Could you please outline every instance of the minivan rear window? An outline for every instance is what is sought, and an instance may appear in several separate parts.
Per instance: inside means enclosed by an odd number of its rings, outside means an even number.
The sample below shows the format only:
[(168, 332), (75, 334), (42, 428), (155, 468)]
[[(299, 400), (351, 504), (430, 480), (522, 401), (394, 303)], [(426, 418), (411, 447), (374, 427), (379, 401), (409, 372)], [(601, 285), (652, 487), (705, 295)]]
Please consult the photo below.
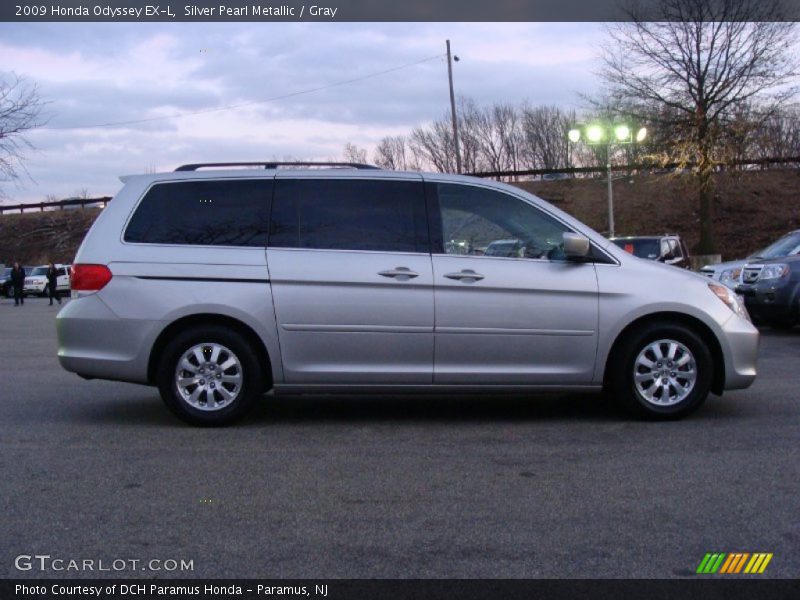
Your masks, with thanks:
[(411, 252), (428, 252), (428, 241), (424, 189), (421, 181), (372, 180), (356, 179), (277, 179), (269, 243), (270, 247), (346, 250)]
[(241, 246), (266, 246), (269, 227), (269, 206), (271, 199), (273, 183), (271, 179), (238, 180), (190, 181), (157, 184), (151, 187), (137, 208), (125, 232), (124, 238), (125, 242), (188, 245)]

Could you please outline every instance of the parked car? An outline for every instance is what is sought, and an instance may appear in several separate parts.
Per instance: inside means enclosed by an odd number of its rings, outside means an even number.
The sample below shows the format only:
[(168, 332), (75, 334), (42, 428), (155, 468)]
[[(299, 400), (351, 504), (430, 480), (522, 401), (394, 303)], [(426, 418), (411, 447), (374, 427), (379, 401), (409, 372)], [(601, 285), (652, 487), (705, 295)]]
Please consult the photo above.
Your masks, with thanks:
[(496, 240), (491, 242), (487, 247), (484, 253), (486, 256), (509, 257), (524, 257), (525, 244), (521, 240), (515, 239), (509, 239), (507, 240)]
[(657, 236), (632, 236), (611, 238), (612, 242), (629, 253), (641, 258), (652, 260), (687, 269), (691, 267), (688, 249), (680, 236), (672, 234)]
[[(24, 284), (23, 293), (27, 295), (49, 296), (49, 286), (47, 274), (50, 265), (42, 265), (32, 269), (31, 271), (26, 271), (27, 275)], [(61, 295), (70, 293), (70, 273), (69, 269), (70, 265), (56, 264), (58, 271), (57, 286), (56, 293)]]
[(742, 269), (741, 282), (735, 290), (744, 296), (746, 305), (756, 323), (762, 323), (781, 329), (794, 327), (800, 320), (800, 256), (796, 255), (746, 264)]
[[(755, 378), (759, 335), (737, 295), (724, 286), (689, 272), (633, 257), (573, 217), (517, 187), (470, 177), (433, 173), (402, 173), (361, 166), (314, 168), (269, 163), (187, 165), (172, 173), (131, 176), (86, 235), (73, 264), (72, 301), (57, 314), (58, 357), (63, 367), (84, 377), (157, 385), (167, 406), (187, 422), (204, 425), (228, 424), (244, 415), (263, 392), (288, 393), (485, 392), (606, 389), (635, 413), (657, 419), (680, 418), (699, 408), (709, 393), (748, 387)], [(478, 254), (496, 241), (526, 239), (525, 259)], [(455, 248), (445, 240), (470, 239), (472, 249)]]
[(4, 297), (9, 298), (13, 297), (13, 287), (11, 279), (11, 275), (12, 267), (9, 266), (4, 268), (2, 276), (2, 280), (0, 282), (0, 292)]
[[(11, 273), (12, 267), (9, 266), (4, 269), (2, 277), (2, 286), (1, 291), (2, 295), (8, 298), (13, 298), (13, 284), (11, 280)], [(30, 273), (35, 268), (30, 266), (23, 266), (23, 270), (25, 271), (26, 275)]]
[(786, 234), (770, 245), (744, 259), (705, 266), (701, 268), (700, 273), (712, 279), (719, 281), (732, 289), (736, 288), (741, 282), (742, 267), (749, 262), (755, 262), (800, 254), (800, 230), (795, 230)]

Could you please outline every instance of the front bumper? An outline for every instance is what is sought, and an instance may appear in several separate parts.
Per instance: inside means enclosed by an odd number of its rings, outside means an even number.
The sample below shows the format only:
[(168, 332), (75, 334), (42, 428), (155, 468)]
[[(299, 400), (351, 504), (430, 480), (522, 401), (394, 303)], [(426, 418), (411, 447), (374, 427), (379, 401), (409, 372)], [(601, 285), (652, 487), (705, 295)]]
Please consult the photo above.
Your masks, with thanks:
[(42, 294), (46, 286), (46, 283), (34, 283), (30, 284), (25, 284), (23, 287), (23, 294)]
[(756, 367), (758, 355), (760, 334), (751, 322), (734, 315), (722, 326), (723, 334), (720, 339), (724, 358), (725, 367), (724, 390), (743, 389), (749, 387), (753, 382), (756, 376)]
[(797, 298), (798, 294), (797, 290), (798, 284), (792, 280), (779, 279), (769, 280), (752, 284), (741, 284), (736, 288), (736, 292), (742, 295), (749, 313), (757, 320), (783, 320), (797, 318), (799, 309)]

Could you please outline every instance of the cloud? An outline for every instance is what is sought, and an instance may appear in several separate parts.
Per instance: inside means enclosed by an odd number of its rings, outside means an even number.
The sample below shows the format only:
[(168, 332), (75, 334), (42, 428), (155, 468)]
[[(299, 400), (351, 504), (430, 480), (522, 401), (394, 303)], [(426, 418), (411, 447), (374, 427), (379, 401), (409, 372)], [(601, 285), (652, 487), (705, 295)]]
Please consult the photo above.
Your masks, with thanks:
[[(227, 23), (133, 24), (111, 23), (19, 24), (0, 24), (0, 53), (4, 57), (3, 68), (36, 81), (48, 102), (49, 128), (30, 133), (30, 138), (38, 150), (30, 154), (26, 165), (34, 180), (3, 188), (12, 201), (40, 201), (46, 194), (68, 195), (83, 187), (96, 194), (112, 194), (119, 186), (116, 175), (204, 160), (249, 160), (284, 158), (326, 159), (339, 157), (346, 141), (371, 149), (383, 136), (400, 134), (448, 113), (449, 99), (444, 39), (449, 38), (460, 61), (453, 67), (456, 92), (486, 105), (494, 102), (555, 104), (570, 108), (580, 104), (575, 91), (591, 91), (595, 86), (591, 71), (602, 28), (595, 24), (511, 23), (275, 23), (253, 24)], [(109, 128), (66, 130), (54, 129), (159, 117), (200, 111), (204, 113)], [(389, 73), (373, 74), (429, 57), (435, 59)], [(227, 105), (246, 105), (234, 110), (214, 110)]]

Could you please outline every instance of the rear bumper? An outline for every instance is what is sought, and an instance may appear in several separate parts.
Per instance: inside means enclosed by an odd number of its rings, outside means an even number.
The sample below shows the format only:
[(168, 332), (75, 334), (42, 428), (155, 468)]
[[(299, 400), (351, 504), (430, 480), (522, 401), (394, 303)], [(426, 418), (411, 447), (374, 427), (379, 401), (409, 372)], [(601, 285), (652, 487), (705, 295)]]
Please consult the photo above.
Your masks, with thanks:
[(159, 322), (118, 318), (96, 294), (72, 300), (59, 313), (56, 319), (59, 362), (64, 369), (88, 378), (97, 378), (147, 384), (148, 352), (157, 334)]

